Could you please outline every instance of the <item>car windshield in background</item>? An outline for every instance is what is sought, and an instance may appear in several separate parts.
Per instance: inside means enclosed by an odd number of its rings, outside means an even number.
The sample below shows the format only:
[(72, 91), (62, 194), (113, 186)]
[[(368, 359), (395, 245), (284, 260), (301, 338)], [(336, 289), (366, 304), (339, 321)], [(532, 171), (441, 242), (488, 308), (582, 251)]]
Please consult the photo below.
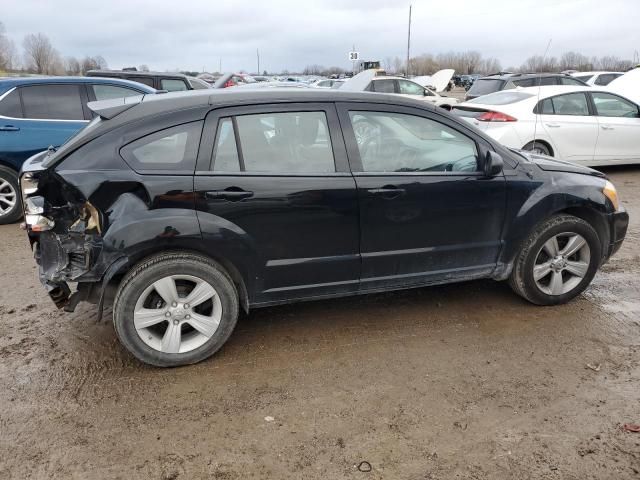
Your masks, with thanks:
[(501, 89), (501, 88), (505, 80), (494, 79), (479, 79), (475, 81), (473, 85), (470, 89), (468, 93), (474, 95), (484, 95), (495, 92)]
[(470, 100), (469, 103), (477, 103), (485, 105), (505, 105), (519, 102), (534, 96), (534, 94), (510, 90), (508, 91), (502, 91), (493, 93)]

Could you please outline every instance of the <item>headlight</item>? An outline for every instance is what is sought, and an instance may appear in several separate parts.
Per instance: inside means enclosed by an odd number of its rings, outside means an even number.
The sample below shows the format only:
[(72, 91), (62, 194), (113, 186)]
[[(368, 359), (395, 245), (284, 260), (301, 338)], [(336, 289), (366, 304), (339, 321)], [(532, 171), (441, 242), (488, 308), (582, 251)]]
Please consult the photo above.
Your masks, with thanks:
[(36, 215), (26, 214), (25, 219), (26, 228), (34, 232), (40, 232), (50, 230), (54, 227), (55, 224), (53, 220), (41, 215)]
[(619, 201), (617, 191), (614, 185), (610, 181), (606, 181), (605, 185), (602, 191), (605, 196), (610, 200), (616, 212), (619, 210)]
[(38, 190), (38, 181), (31, 172), (28, 172), (23, 174), (20, 181), (21, 185), (21, 189), (23, 196), (30, 195), (34, 193)]

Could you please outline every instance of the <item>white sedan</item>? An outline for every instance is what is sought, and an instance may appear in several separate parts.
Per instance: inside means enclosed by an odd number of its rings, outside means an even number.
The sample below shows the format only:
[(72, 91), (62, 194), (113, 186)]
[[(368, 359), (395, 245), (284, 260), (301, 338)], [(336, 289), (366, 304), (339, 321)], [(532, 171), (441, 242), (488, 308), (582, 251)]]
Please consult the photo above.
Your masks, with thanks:
[(635, 103), (608, 90), (583, 87), (555, 86), (511, 89), (489, 94), (455, 106), (452, 111), (507, 147), (529, 150), (589, 166), (640, 163), (640, 107)]

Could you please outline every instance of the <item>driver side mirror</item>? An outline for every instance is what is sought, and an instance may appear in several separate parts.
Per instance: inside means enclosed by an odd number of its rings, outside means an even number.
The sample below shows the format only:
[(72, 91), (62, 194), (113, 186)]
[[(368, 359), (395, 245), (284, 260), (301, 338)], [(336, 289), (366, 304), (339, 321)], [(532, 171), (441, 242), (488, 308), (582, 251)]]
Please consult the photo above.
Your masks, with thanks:
[(485, 157), (484, 168), (484, 175), (487, 177), (494, 177), (502, 173), (504, 166), (504, 161), (500, 155), (493, 151), (488, 151)]

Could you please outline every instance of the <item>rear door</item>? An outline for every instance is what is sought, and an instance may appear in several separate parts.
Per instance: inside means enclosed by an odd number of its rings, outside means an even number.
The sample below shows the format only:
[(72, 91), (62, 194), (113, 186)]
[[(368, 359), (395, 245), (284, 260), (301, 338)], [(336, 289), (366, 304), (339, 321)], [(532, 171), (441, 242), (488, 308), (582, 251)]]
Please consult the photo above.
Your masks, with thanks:
[(204, 241), (210, 245), (214, 256), (218, 246), (226, 242), (239, 263), (246, 265), (249, 295), (253, 303), (268, 303), (294, 298), (306, 298), (357, 291), (360, 273), (358, 207), (355, 182), (350, 172), (334, 104), (308, 104), (268, 105), (214, 110), (207, 116), (204, 138), (195, 178), (196, 204)]
[(505, 205), (505, 179), (503, 175), (487, 179), (480, 173), (478, 157), (487, 151), (488, 144), (468, 130), (442, 116), (418, 109), (377, 104), (341, 104), (339, 108), (340, 118), (358, 191), (360, 207), (361, 252), (362, 260), (361, 288), (365, 290), (406, 286), (488, 275), (494, 270), (501, 245), (501, 234)]
[(600, 130), (595, 151), (595, 161), (611, 161), (640, 160), (640, 111), (638, 106), (631, 102), (614, 94), (601, 92), (590, 93)]
[(0, 136), (3, 154), (18, 168), (30, 156), (46, 149), (50, 146), (58, 147), (79, 130), (85, 126), (87, 122), (83, 98), (86, 94), (82, 85), (76, 84), (55, 84), (51, 85), (39, 85), (21, 86), (10, 92), (2, 99), (0, 108), (4, 113), (0, 113)]
[(540, 123), (552, 141), (556, 150), (555, 155), (565, 160), (580, 162), (593, 162), (598, 133), (598, 123), (595, 117), (591, 113), (587, 96), (583, 91), (554, 96), (542, 102), (542, 113), (540, 117)]

